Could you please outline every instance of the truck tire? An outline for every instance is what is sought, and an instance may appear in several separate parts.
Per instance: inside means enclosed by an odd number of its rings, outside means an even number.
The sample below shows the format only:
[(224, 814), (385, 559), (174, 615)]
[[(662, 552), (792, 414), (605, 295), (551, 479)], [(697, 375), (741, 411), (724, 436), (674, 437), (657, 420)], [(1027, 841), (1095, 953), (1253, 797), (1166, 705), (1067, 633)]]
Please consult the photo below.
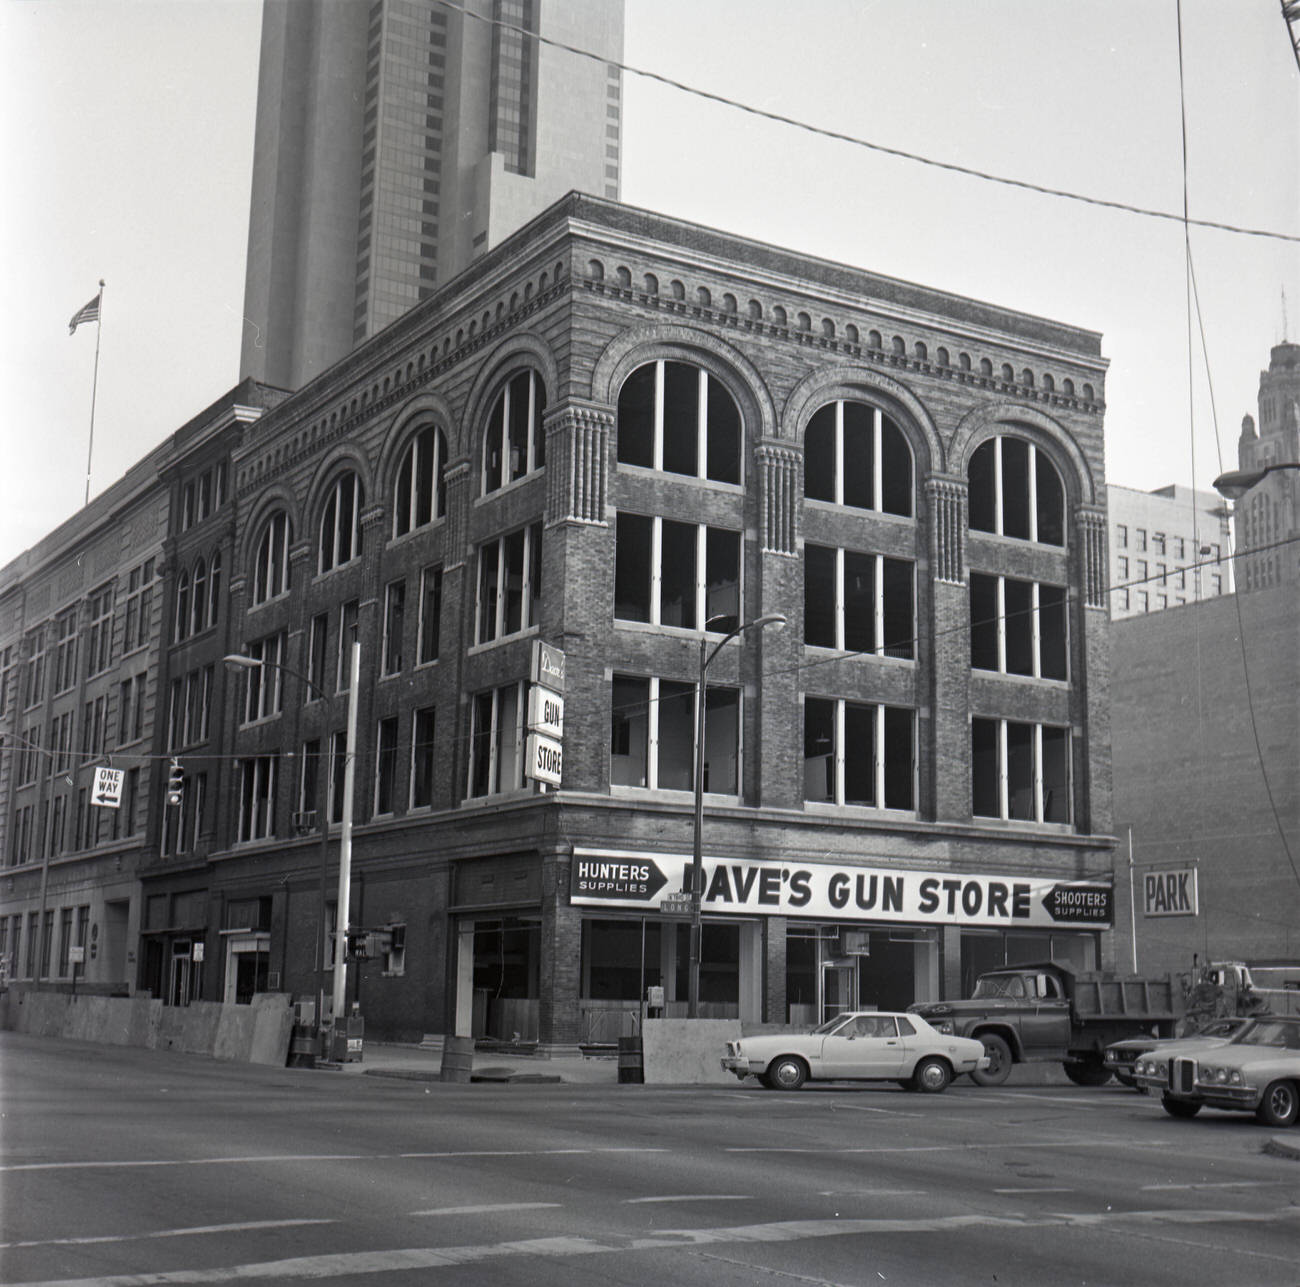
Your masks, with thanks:
[(1106, 1069), (1099, 1059), (1094, 1058), (1076, 1061), (1070, 1061), (1063, 1063), (1064, 1072), (1071, 1081), (1080, 1086), (1097, 1087), (1107, 1084), (1111, 1078), (1111, 1071)]
[(983, 1044), (990, 1062), (986, 1069), (977, 1069), (969, 1074), (977, 1084), (983, 1086), (995, 1086), (1003, 1084), (1009, 1076), (1013, 1060), (1010, 1048), (1005, 1039), (995, 1034), (981, 1034), (978, 1038)]
[(1292, 1126), (1300, 1115), (1300, 1089), (1296, 1082), (1283, 1079), (1273, 1081), (1267, 1085), (1256, 1112), (1257, 1119), (1264, 1125), (1283, 1128)]

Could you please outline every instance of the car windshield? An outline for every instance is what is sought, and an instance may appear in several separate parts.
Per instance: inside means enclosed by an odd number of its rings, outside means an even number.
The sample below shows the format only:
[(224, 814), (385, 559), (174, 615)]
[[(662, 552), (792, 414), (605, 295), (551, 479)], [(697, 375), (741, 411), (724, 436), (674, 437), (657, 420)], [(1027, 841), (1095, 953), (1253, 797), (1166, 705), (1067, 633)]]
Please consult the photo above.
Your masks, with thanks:
[(833, 1032), (853, 1016), (852, 1012), (842, 1012), (813, 1030), (813, 1035), (824, 1035)]
[(1242, 1020), (1227, 1019), (1210, 1022), (1193, 1034), (1198, 1037), (1229, 1037), (1243, 1026)]
[(1254, 1046), (1264, 1046), (1277, 1047), (1292, 1050), (1300, 1050), (1300, 1022), (1283, 1020), (1260, 1020), (1253, 1023), (1237, 1037), (1236, 1044)]
[(1000, 975), (992, 974), (983, 976), (978, 980), (972, 994), (973, 999), (996, 997), (1024, 998), (1025, 994), (1023, 978), (1019, 975)]

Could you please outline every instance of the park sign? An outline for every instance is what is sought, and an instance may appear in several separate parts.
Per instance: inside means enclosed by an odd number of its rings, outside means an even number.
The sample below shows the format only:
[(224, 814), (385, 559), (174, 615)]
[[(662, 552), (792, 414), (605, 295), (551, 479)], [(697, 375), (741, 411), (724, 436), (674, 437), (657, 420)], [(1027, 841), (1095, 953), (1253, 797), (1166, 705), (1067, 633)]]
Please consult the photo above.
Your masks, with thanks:
[(1148, 917), (1193, 916), (1198, 915), (1198, 897), (1197, 868), (1147, 871), (1143, 877), (1144, 916)]
[[(1056, 880), (1041, 877), (929, 871), (820, 862), (796, 863), (759, 859), (704, 860), (704, 912), (747, 915), (798, 916), (840, 922), (856, 921), (1019, 928), (1107, 928), (1113, 923), (1113, 892), (1110, 884)], [(682, 888), (691, 857), (612, 850), (574, 849), (571, 867), (570, 902), (575, 905), (634, 908), (656, 912)]]

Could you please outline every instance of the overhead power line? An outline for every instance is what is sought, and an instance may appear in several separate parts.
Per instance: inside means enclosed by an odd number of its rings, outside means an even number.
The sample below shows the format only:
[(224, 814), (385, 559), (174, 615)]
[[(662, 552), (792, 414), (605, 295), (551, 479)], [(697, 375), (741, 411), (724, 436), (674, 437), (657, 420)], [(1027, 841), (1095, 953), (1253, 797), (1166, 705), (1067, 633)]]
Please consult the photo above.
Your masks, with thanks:
[[(691, 85), (660, 73), (636, 67), (542, 35), (515, 24), (476, 13), (453, 0), (436, 0), (444, 7), (481, 22), (531, 38), (538, 42), (709, 101), (802, 131), (886, 155), (973, 178), (1050, 196), (1146, 217), (1236, 234), (1300, 244), (1300, 233), (1287, 233), (1189, 217), (1183, 213), (1150, 209), (1121, 201), (1093, 196), (981, 170), (954, 162), (941, 160), (816, 125)], [(1300, 10), (1300, 0), (1283, 7)]]

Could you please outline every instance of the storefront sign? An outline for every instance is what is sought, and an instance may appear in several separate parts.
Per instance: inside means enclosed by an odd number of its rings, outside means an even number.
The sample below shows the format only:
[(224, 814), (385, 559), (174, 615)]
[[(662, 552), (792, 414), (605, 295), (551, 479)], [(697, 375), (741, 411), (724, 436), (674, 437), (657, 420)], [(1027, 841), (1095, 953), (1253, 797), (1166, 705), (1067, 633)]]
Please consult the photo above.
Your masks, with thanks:
[(1144, 913), (1146, 917), (1169, 916), (1196, 916), (1198, 912), (1198, 897), (1197, 870), (1193, 868), (1175, 870), (1147, 872), (1143, 877)]
[(565, 685), (565, 667), (566, 657), (563, 651), (540, 640), (534, 640), (531, 658), (530, 678), (532, 683), (549, 689), (556, 693), (563, 693)]
[(558, 741), (563, 737), (563, 727), (564, 698), (560, 695), (546, 688), (532, 685), (529, 690), (528, 730)]
[(534, 780), (557, 786), (561, 784), (562, 776), (562, 743), (538, 733), (529, 733), (526, 746), (527, 759), (526, 766), (526, 776)]
[[(867, 921), (1023, 927), (1079, 926), (1108, 927), (1113, 919), (1111, 886), (1102, 884), (1053, 881), (1049, 879), (816, 864), (799, 865), (764, 860), (719, 862), (705, 859), (704, 911), (753, 915), (794, 915), (846, 922)], [(661, 889), (681, 890), (690, 857), (575, 849), (569, 897), (573, 904), (657, 908)]]

